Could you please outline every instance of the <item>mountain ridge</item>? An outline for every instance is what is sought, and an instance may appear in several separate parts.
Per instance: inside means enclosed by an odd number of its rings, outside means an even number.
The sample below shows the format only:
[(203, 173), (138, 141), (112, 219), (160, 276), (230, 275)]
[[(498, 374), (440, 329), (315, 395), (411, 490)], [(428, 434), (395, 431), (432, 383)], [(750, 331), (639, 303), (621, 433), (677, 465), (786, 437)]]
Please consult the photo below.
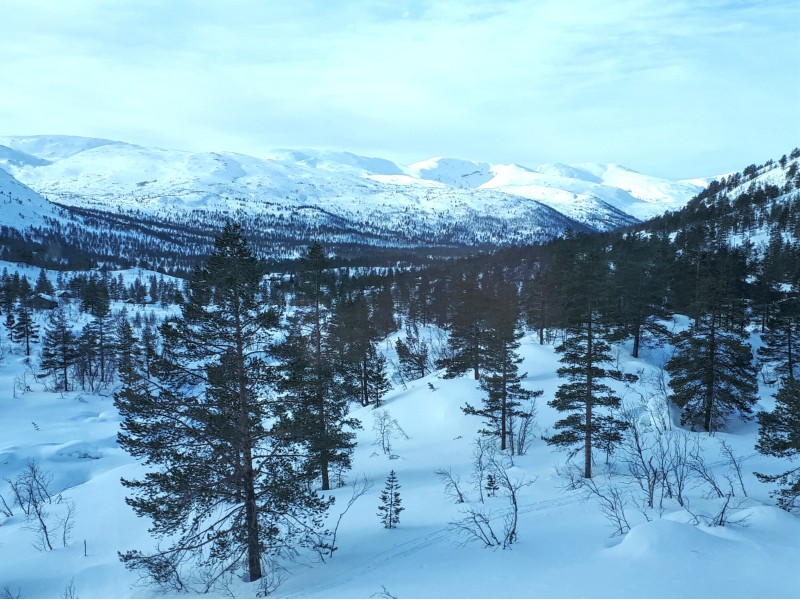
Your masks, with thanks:
[[(192, 235), (199, 254), (224, 221), (237, 220), (257, 239), (263, 256), (292, 256), (313, 240), (321, 240), (335, 253), (346, 247), (365, 248), (493, 248), (544, 242), (569, 232), (610, 231), (684, 205), (705, 187), (648, 176), (617, 165), (548, 163), (534, 168), (516, 164), (500, 165), (438, 156), (406, 166), (384, 158), (362, 156), (342, 151), (303, 149), (265, 150), (261, 157), (232, 152), (194, 152), (151, 147), (98, 138), (70, 136), (0, 136), (0, 168), (8, 173), (4, 187), (17, 189), (11, 180), (35, 192), (37, 207), (53, 205), (48, 211), (31, 210), (29, 220), (3, 219), (2, 226), (58, 230), (51, 244), (70, 244), (91, 250), (94, 261), (117, 255), (110, 247), (138, 248), (125, 250), (128, 261), (163, 260), (166, 246), (146, 250), (143, 239), (166, 245), (177, 229), (184, 244)], [(133, 235), (143, 236), (133, 242), (121, 241)], [(113, 243), (105, 239), (109, 234), (118, 237)]]

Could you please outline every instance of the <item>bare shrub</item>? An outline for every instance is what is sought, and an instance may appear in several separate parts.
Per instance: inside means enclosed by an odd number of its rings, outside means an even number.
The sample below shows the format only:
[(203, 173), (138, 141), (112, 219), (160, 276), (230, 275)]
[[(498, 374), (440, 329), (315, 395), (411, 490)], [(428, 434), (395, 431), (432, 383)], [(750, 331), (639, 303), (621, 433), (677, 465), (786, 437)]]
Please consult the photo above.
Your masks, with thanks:
[[(519, 516), (519, 493), (521, 489), (533, 484), (535, 480), (513, 477), (510, 471), (514, 465), (510, 455), (499, 451), (484, 438), (478, 438), (474, 445), (474, 471), (472, 477), (481, 496), (481, 502), (472, 502), (458, 490), (465, 506), (461, 510), (461, 518), (450, 523), (450, 528), (462, 538), (464, 542), (477, 541), (487, 547), (497, 547), (508, 548), (517, 541)], [(483, 503), (483, 474), (491, 475), (501, 496), (506, 498), (507, 504), (503, 509), (492, 510)], [(449, 481), (455, 481), (451, 475)], [(499, 519), (503, 524), (496, 524)]]

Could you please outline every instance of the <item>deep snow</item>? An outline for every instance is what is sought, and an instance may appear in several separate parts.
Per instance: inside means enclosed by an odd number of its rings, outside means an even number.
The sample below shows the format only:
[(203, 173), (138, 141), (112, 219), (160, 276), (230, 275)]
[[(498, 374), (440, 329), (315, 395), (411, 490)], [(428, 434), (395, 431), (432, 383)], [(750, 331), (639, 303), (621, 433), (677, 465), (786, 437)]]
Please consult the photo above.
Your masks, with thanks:
[[(800, 519), (776, 508), (769, 497), (770, 487), (756, 481), (752, 470), (775, 471), (780, 461), (755, 454), (756, 425), (733, 423), (728, 434), (688, 434), (701, 440), (709, 464), (721, 478), (728, 468), (719, 455), (719, 440), (727, 440), (743, 460), (746, 497), (739, 491), (730, 518), (741, 523), (720, 527), (692, 524), (692, 516), (674, 506), (649, 523), (630, 501), (626, 512), (632, 528), (625, 536), (609, 537), (613, 529), (593, 501), (565, 488), (554, 467), (565, 463), (566, 453), (550, 448), (537, 437), (551, 427), (557, 414), (545, 404), (558, 386), (556, 355), (551, 346), (539, 346), (531, 335), (524, 338), (521, 350), (527, 387), (545, 390), (538, 402), (537, 436), (527, 455), (514, 458), (513, 477), (534, 481), (520, 495), (519, 541), (506, 551), (466, 542), (449, 527), (465, 507), (449, 500), (435, 471), (450, 468), (473, 498), (477, 495), (469, 487), (473, 442), (481, 420), (461, 413), (463, 403), (479, 404), (481, 392), (471, 377), (443, 380), (440, 372), (392, 389), (380, 410), (387, 410), (409, 437), (395, 436), (389, 456), (376, 444), (375, 409), (354, 407), (353, 412), (362, 422), (349, 483), (366, 476), (374, 485), (342, 519), (334, 555), (323, 564), (309, 554), (287, 567), (275, 597), (492, 597), (798, 597), (800, 593)], [(119, 550), (153, 548), (145, 521), (137, 518), (125, 503), (120, 478), (140, 476), (144, 470), (118, 447), (115, 440), (119, 419), (109, 389), (99, 394), (48, 392), (0, 326), (0, 451), (0, 478), (14, 478), (32, 458), (54, 477), (50, 489), (63, 499), (50, 507), (52, 523), (64, 517), (67, 504), (75, 505), (74, 528), (65, 548), (56, 532), (55, 549), (46, 553), (33, 548), (36, 537), (17, 509), (13, 517), (0, 517), (0, 592), (26, 597), (83, 597), (156, 597), (161, 592), (136, 586), (137, 574), (126, 571), (116, 556)], [(633, 389), (619, 388), (627, 403), (661, 402), (648, 377), (665, 358), (666, 349), (645, 351), (643, 359), (633, 360), (622, 346), (618, 358), (625, 371), (645, 376)], [(384, 530), (377, 515), (378, 496), (391, 469), (397, 472), (404, 509), (397, 530)], [(720, 503), (699, 488), (689, 491), (693, 512), (713, 515)], [(352, 486), (333, 491), (338, 500), (329, 517), (332, 525), (350, 498)], [(254, 596), (259, 586), (236, 580), (230, 591), (238, 596)], [(773, 388), (762, 386), (760, 408), (771, 409)], [(504, 498), (490, 498), (485, 506), (502, 513)], [(602, 480), (603, 460), (598, 455), (598, 478)], [(1, 482), (0, 491), (9, 499), (7, 483)], [(381, 346), (392, 359), (391, 343)]]

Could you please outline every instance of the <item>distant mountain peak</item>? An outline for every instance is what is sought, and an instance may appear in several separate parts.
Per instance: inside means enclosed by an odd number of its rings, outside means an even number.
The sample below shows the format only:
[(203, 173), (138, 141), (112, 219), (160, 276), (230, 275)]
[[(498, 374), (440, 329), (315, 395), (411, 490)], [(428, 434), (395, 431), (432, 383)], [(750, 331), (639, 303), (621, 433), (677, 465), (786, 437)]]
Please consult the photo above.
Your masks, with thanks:
[(96, 147), (113, 144), (118, 145), (128, 145), (124, 143), (107, 139), (62, 135), (40, 135), (36, 136), (0, 136), (0, 145), (6, 146), (14, 150), (48, 161), (57, 161)]

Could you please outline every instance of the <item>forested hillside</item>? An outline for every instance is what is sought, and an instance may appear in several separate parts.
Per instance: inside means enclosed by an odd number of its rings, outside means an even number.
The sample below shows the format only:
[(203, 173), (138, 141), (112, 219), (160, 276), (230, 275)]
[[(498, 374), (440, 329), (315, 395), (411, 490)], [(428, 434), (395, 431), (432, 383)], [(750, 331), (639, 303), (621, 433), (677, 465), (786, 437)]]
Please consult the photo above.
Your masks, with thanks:
[[(110, 593), (124, 565), (148, 593), (281, 594), (284, 579), (293, 595), (325, 595), (328, 575), (341, 595), (359, 593), (357, 569), (384, 568), (369, 550), (381, 546), (405, 573), (409, 595), (417, 595), (413, 556), (444, 540), (484, 548), (519, 550), (527, 561), (548, 542), (559, 552), (558, 530), (542, 541), (531, 528), (540, 509), (567, 531), (570, 519), (599, 515), (589, 526), (590, 568), (603, 587), (545, 587), (578, 595), (659, 595), (659, 585), (634, 578), (631, 590), (618, 589), (603, 570), (626, 569), (637, 545), (664, 548), (664, 531), (683, 557), (694, 544), (705, 550), (727, 538), (758, 545), (755, 567), (778, 570), (798, 557), (797, 540), (780, 540), (780, 553), (760, 540), (778, 520), (796, 531), (800, 501), (800, 370), (797, 351), (800, 333), (800, 148), (788, 155), (714, 182), (682, 209), (644, 223), (609, 232), (570, 231), (549, 243), (491, 248), (463, 257), (388, 252), (378, 257), (328, 243), (325, 229), (314, 229), (298, 260), (269, 261), (256, 250), (260, 226), (229, 224), (215, 237), (206, 228), (117, 217), (139, 237), (87, 236), (81, 252), (63, 258), (60, 267), (99, 260), (122, 269), (54, 270), (56, 248), (82, 235), (79, 225), (58, 225), (32, 239), (4, 236), (4, 256), (30, 265), (6, 264), (0, 283), (0, 362), (13, 395), (0, 408), (21, 429), (0, 446), (0, 522), (16, 544), (33, 535), (32, 562), (47, 570), (48, 556), (61, 555), (90, 594)], [(69, 499), (99, 493), (132, 528), (105, 539), (87, 523), (93, 509)], [(475, 583), (486, 555), (465, 553), (464, 577), (485, 596), (541, 593), (533, 584)], [(723, 595), (757, 591), (724, 565), (711, 572)], [(10, 571), (0, 576), (10, 595), (25, 584), (48, 596), (61, 591)], [(374, 529), (404, 529), (408, 548), (391, 552)], [(770, 590), (780, 596), (800, 589), (795, 572), (781, 572)], [(88, 209), (73, 209), (90, 231), (104, 230), (102, 218)], [(513, 554), (498, 552), (490, 560), (498, 571), (511, 578)], [(603, 521), (621, 542), (613, 549), (595, 536)], [(93, 441), (63, 439), (79, 432), (52, 417), (83, 424)], [(386, 486), (379, 498), (365, 472), (384, 472)], [(677, 586), (677, 595), (709, 595), (713, 588)], [(36, 408), (57, 397), (64, 404), (48, 417)], [(361, 498), (376, 500), (356, 517), (347, 511)], [(118, 265), (110, 257), (141, 253), (147, 259)], [(624, 555), (618, 562), (595, 558), (603, 551)], [(755, 523), (751, 535), (740, 525), (749, 518)], [(579, 499), (591, 502), (592, 511), (576, 508)], [(126, 587), (113, 595), (137, 595)]]

